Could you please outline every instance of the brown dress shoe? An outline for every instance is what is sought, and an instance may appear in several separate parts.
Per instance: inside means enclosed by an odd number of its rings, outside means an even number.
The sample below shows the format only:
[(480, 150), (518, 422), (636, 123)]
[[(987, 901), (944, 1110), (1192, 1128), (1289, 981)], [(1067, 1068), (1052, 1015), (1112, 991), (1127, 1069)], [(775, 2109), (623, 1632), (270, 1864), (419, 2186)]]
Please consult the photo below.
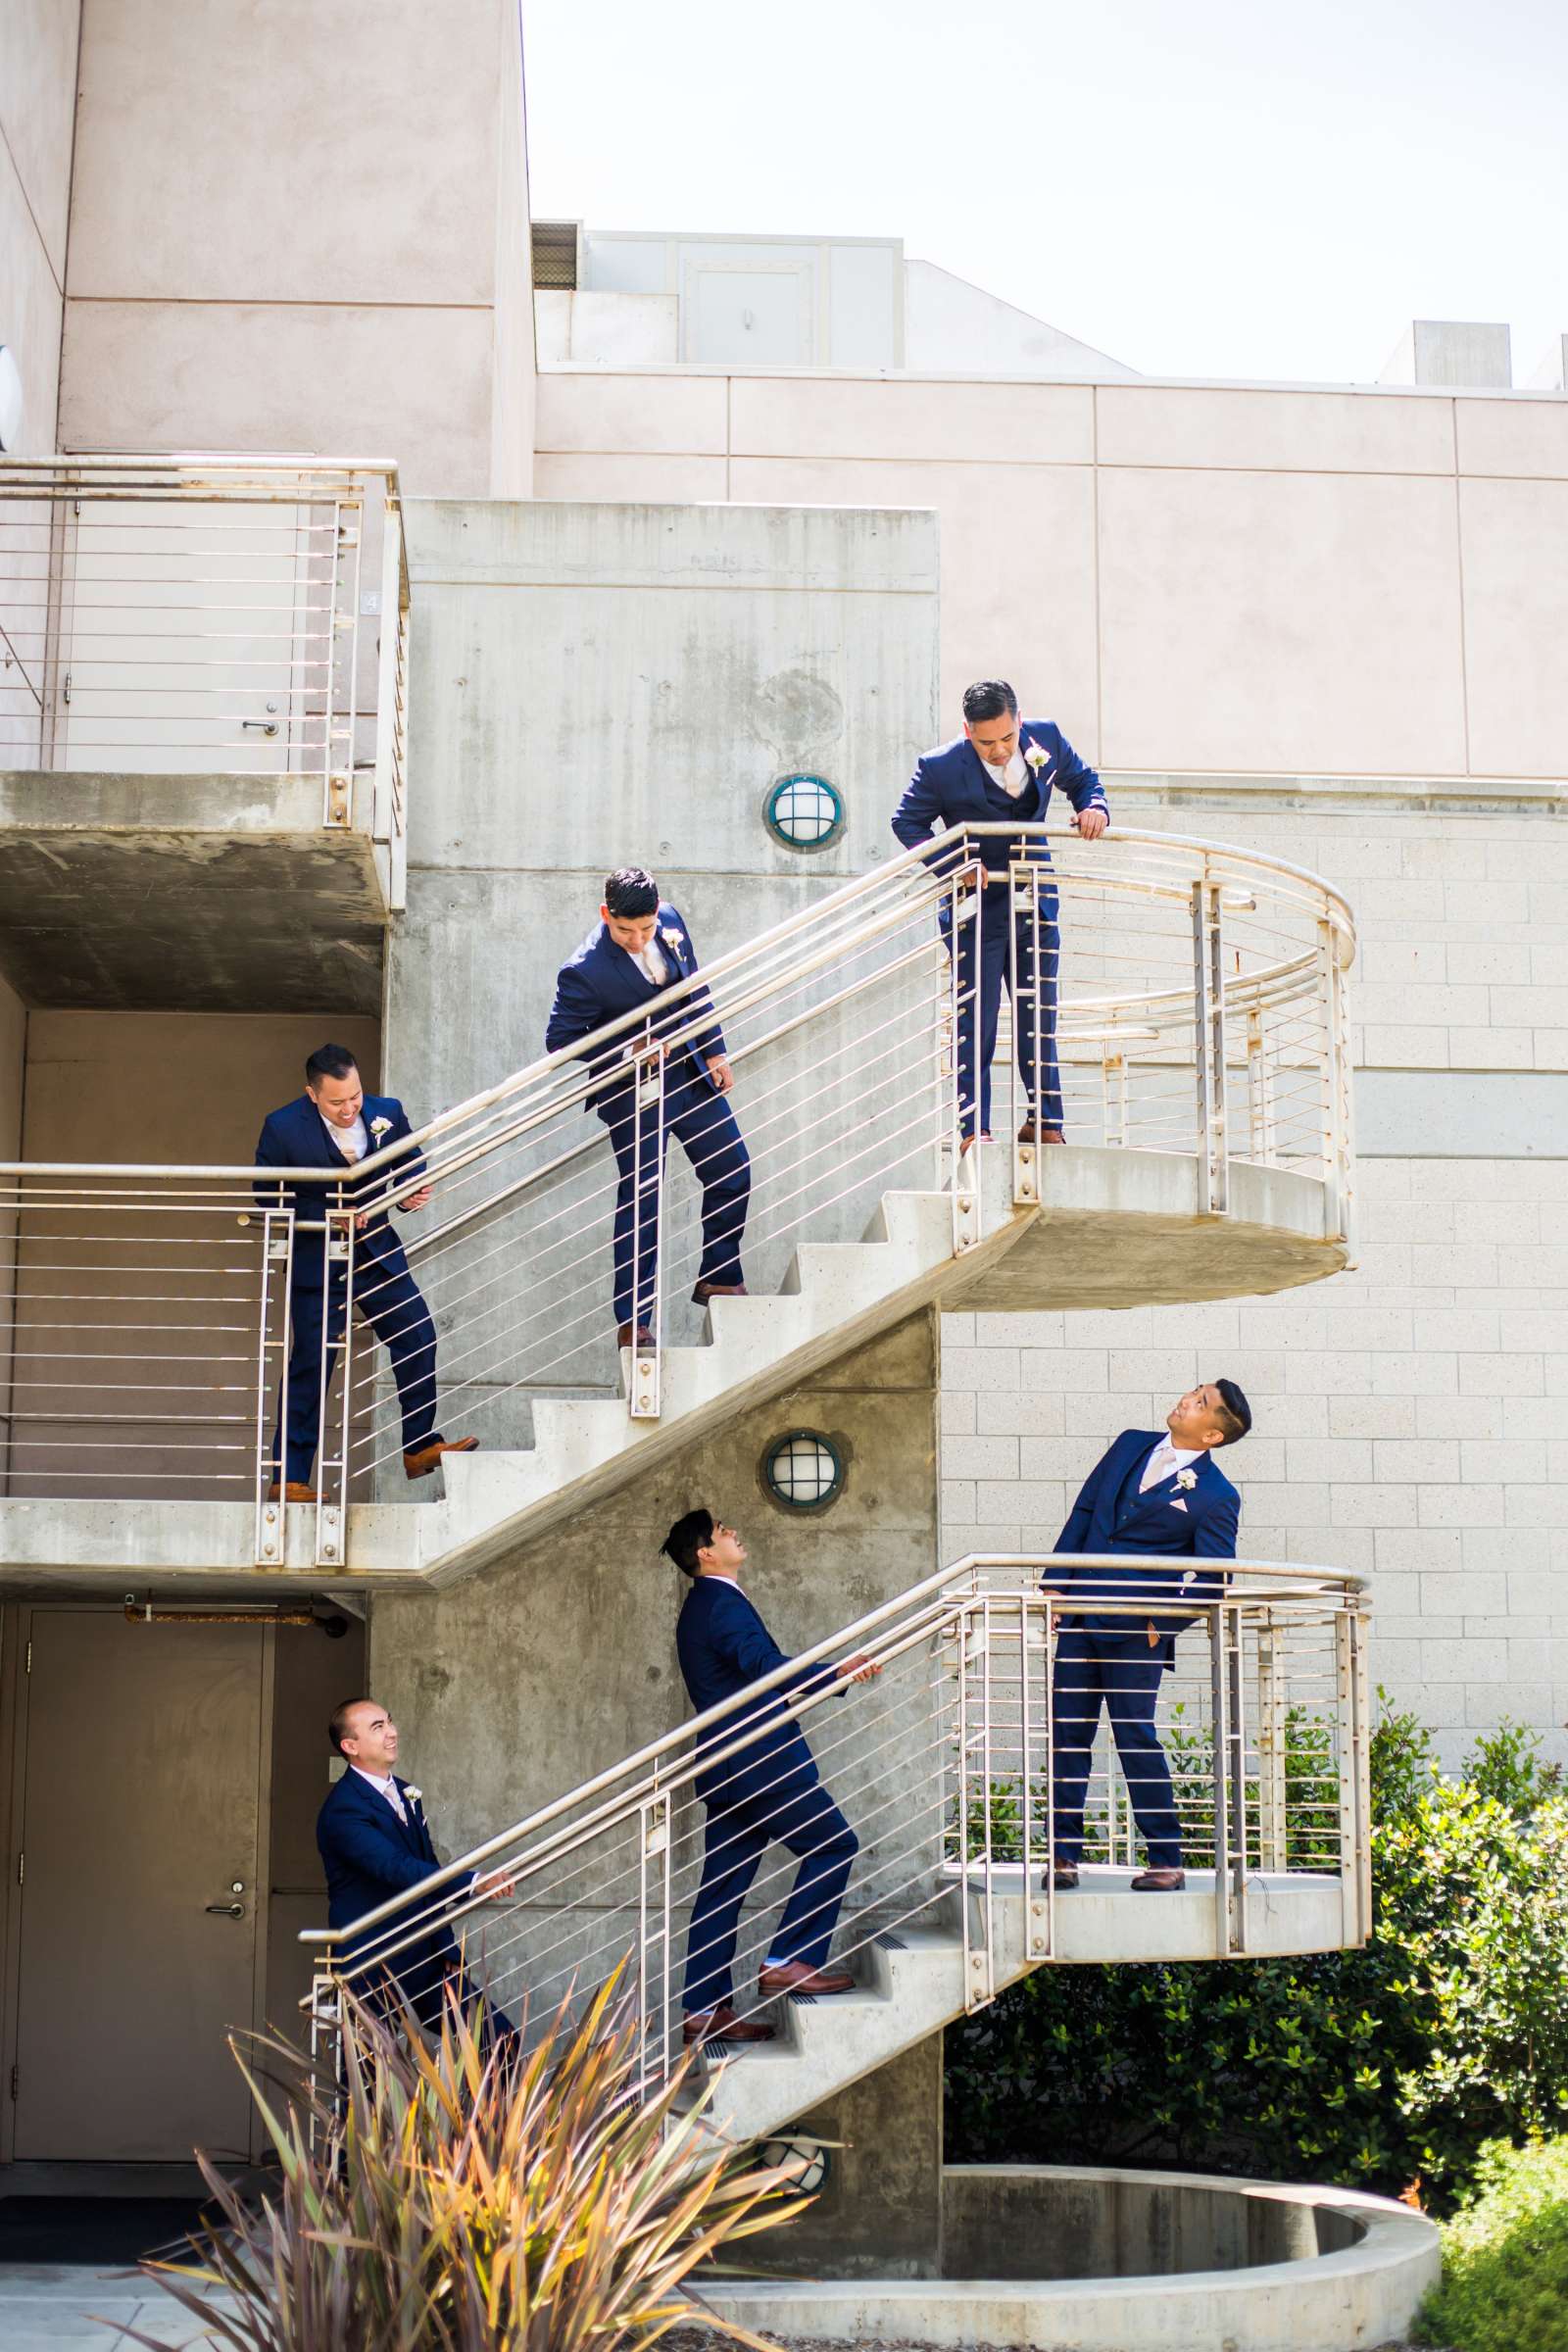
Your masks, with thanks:
[(759, 1990), (764, 1996), (792, 1993), (817, 1995), (839, 1994), (854, 1989), (856, 1981), (848, 1972), (819, 1970), (804, 1962), (764, 1963), (759, 1974)]
[(1080, 1883), (1079, 1869), (1076, 1864), (1058, 1863), (1054, 1866), (1052, 1874), (1052, 1884), (1056, 1890), (1068, 1890), (1077, 1888)]
[(981, 1131), (978, 1139), (973, 1135), (964, 1137), (960, 1143), (960, 1156), (966, 1154), (972, 1147), (976, 1140), (987, 1143), (993, 1141), (993, 1137), (990, 1131)]
[(450, 1453), (467, 1453), (477, 1449), (480, 1443), (476, 1437), (467, 1437), (454, 1442), (438, 1440), (421, 1448), (404, 1454), (406, 1475), (411, 1481), (432, 1474), (443, 1456)]
[(1185, 1888), (1185, 1870), (1179, 1867), (1151, 1867), (1131, 1881), (1131, 1889), (1138, 1891), (1171, 1891)]
[(721, 2004), (710, 2011), (689, 2013), (684, 2020), (683, 2038), (686, 2045), (714, 2042), (762, 2042), (776, 2038), (776, 2028), (770, 2024), (749, 2018), (739, 2018), (729, 2004)]
[(714, 1297), (743, 1297), (749, 1295), (744, 1284), (721, 1284), (700, 1279), (695, 1286), (692, 1295), (693, 1303), (704, 1304)]
[(634, 1325), (630, 1321), (617, 1325), (616, 1341), (619, 1348), (652, 1348), (655, 1345), (654, 1333), (647, 1325)]
[(1019, 1129), (1016, 1141), (1021, 1145), (1064, 1145), (1064, 1136), (1061, 1128), (1054, 1126), (1037, 1127), (1033, 1119), (1027, 1119)]
[(318, 1491), (304, 1482), (290, 1481), (281, 1490), (278, 1480), (273, 1480), (268, 1489), (267, 1499), (273, 1502), (283, 1498), (289, 1502), (317, 1502), (319, 1498)]

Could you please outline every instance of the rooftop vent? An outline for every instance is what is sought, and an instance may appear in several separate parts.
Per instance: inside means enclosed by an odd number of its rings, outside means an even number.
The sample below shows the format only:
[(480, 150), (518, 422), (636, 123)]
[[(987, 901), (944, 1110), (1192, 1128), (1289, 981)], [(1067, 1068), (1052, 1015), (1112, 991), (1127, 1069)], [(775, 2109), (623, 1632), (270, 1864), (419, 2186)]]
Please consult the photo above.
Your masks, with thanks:
[(532, 254), (532, 281), (535, 289), (555, 289), (575, 290), (577, 283), (578, 222), (534, 221), (531, 226)]

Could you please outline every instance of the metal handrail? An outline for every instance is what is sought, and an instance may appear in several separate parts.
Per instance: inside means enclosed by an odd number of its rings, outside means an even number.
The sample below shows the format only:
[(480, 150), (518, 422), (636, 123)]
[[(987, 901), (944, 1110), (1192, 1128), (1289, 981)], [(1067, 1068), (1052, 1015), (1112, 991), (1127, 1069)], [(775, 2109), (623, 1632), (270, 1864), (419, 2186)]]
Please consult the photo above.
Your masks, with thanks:
[[(379, 1926), (428, 1906), (429, 1893), (485, 1867), (578, 1807), (637, 1776), (624, 1801), (631, 1805), (652, 1789), (667, 1790), (676, 1782), (667, 1760), (686, 1756), (711, 1733), (807, 1671), (868, 1645), (879, 1630), (930, 1600), (979, 1589), (978, 1579), (987, 1571), (1027, 1568), (1046, 1581), (1059, 1553), (969, 1553), (806, 1648), (727, 1699), (718, 1702), (469, 1849), (405, 1894), (394, 1895), (345, 1928), (301, 1930), (300, 1941), (327, 1946), (362, 1937)], [(1316, 1598), (1369, 1594), (1372, 1579), (1361, 1572), (1297, 1563), (1240, 1560), (1200, 1563), (1228, 1575), (1277, 1579), (1282, 1593)], [(1120, 1603), (1099, 1592), (1089, 1599), (1057, 1601), (1068, 1612), (1148, 1608), (1135, 1588), (1139, 1571), (1169, 1577), (1170, 1555), (1071, 1554), (1072, 1568), (1115, 1569), (1129, 1579), (1129, 1591)], [(1266, 1588), (1247, 1598), (1276, 1598)]]
[[(699, 972), (669, 986), (661, 1004), (673, 1006), (730, 977), (844, 908), (879, 892), (890, 878), (933, 863), (933, 853), (951, 852), (965, 838), (992, 835), (1042, 837), (1055, 842), (1075, 839), (1069, 828), (1026, 823), (967, 823), (933, 834), (931, 842), (901, 853), (703, 965)], [(598, 1028), (590, 1038), (541, 1056), (426, 1121), (407, 1138), (366, 1154), (355, 1166), (356, 1181), (391, 1166), (520, 1093), (600, 1053), (608, 1045), (646, 1026), (646, 1014), (636, 1007)], [(229, 1162), (172, 1167), (167, 1163), (0, 1162), (0, 1176), (128, 1177), (265, 1181), (337, 1186), (342, 1178), (322, 1167), (253, 1169)], [(1175, 847), (1207, 858), (1237, 858), (1306, 884), (1318, 896), (1335, 930), (1342, 963), (1354, 957), (1354, 916), (1341, 893), (1309, 871), (1268, 855), (1223, 850), (1197, 838), (1112, 826), (1101, 841), (1160, 849)], [(1245, 987), (1257, 975), (1231, 975), (1234, 987)], [(1035, 870), (1062, 881), (1062, 869), (1041, 867)], [(1114, 870), (1097, 880), (1111, 888), (1117, 883)], [(1142, 1010), (1145, 999), (1137, 994), (1125, 1001)], [(584, 1093), (604, 1081), (584, 1081)], [(1097, 1013), (1107, 1000), (1092, 1000)], [(1063, 1011), (1064, 1022), (1077, 1007)]]

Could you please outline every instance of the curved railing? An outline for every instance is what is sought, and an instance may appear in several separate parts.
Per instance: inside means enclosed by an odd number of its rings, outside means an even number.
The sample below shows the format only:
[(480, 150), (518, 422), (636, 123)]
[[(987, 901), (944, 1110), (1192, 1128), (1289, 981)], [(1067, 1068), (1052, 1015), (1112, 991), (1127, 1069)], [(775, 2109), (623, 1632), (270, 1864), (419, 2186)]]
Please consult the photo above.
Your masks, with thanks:
[[(1014, 1205), (1039, 1199), (1035, 1151), (1012, 1140), (1023, 1113), (1015, 1068), (998, 1055), (996, 1136), (958, 1168), (959, 975), (938, 933), (981, 940), (1012, 901), (1017, 938), (1060, 927), (1058, 1037), (1068, 1141), (1185, 1156), (1197, 1163), (1199, 1207), (1225, 1214), (1230, 1169), (1241, 1160), (1307, 1175), (1323, 1186), (1325, 1237), (1347, 1231), (1350, 1163), (1345, 976), (1354, 951), (1349, 909), (1323, 881), (1278, 860), (1172, 836), (1115, 830), (1093, 844), (1054, 833), (1049, 900), (1034, 862), (1017, 862), (1006, 887), (973, 888), (975, 834), (1004, 831), (1038, 856), (1042, 826), (957, 829), (889, 861), (712, 960), (662, 999), (660, 1037), (629, 1013), (583, 1044), (538, 1059), (363, 1162), (381, 1211), (432, 1195), (402, 1235), (440, 1332), (441, 1420), (500, 1448), (527, 1445), (536, 1396), (607, 1391), (615, 1373), (609, 1252), (616, 1180), (602, 1122), (586, 1115), (592, 1057), (618, 1052), (657, 1094), (669, 1050), (702, 1033), (716, 1005), (737, 1078), (733, 1101), (754, 1163), (746, 1262), (753, 1290), (776, 1289), (800, 1241), (856, 1240), (888, 1189), (947, 1191), (958, 1256), (984, 1239), (984, 1158), (1008, 1154)], [(276, 1199), (280, 1172), (318, 1196), (330, 1252), (360, 1304), (374, 1278), (337, 1186), (323, 1170), (0, 1164), (0, 1363), (9, 1494), (253, 1500), (259, 1562), (282, 1558), (281, 1508), (266, 1500), (275, 1393), (284, 1372), (296, 1214)], [(334, 1388), (322, 1396), (318, 1562), (344, 1565), (346, 1505), (403, 1487), (399, 1422), (383, 1352), (351, 1319)], [(697, 1329), (685, 1299), (700, 1257), (693, 1184), (674, 1156), (645, 1178), (662, 1197), (652, 1348), (635, 1352), (628, 1410), (658, 1416), (662, 1349)]]
[[(650, 2071), (661, 2077), (678, 2055), (686, 1926), (702, 1859), (706, 1812), (693, 1784), (746, 1749), (758, 1700), (771, 1691), (808, 1732), (823, 1780), (861, 1842), (835, 1950), (842, 1961), (910, 1925), (951, 1916), (956, 1887), (968, 2008), (994, 1995), (1003, 1905), (1023, 1903), (1025, 1959), (1046, 1962), (1058, 1953), (1057, 1831), (1055, 1713), (1078, 1669), (1055, 1653), (1058, 1636), (1086, 1615), (1185, 1621), (1157, 1709), (1191, 1881), (1213, 1900), (1211, 1949), (1217, 1957), (1248, 1951), (1252, 1907), (1295, 1886), (1327, 1891), (1342, 1945), (1356, 1945), (1370, 1933), (1366, 1580), (1337, 1569), (1260, 1562), (1193, 1562), (1120, 1553), (1073, 1563), (1110, 1572), (1089, 1599), (1054, 1592), (1067, 1562), (1046, 1555), (978, 1554), (925, 1580), (751, 1686), (481, 1843), (420, 1886), (343, 1930), (305, 1933), (318, 1962), (317, 2013), (325, 2016), (340, 1985), (372, 1991), (390, 1970), (422, 1990), (433, 1981), (424, 1938), (438, 1926), (465, 1941), (469, 1967), (494, 2000), (540, 2020), (624, 1968), (646, 2029)], [(1101, 1730), (1085, 1802), (1084, 1880), (1119, 1888), (1137, 1846), (1127, 1794)], [(774, 1845), (752, 1888), (734, 1980), (747, 2003), (796, 1857)], [(1130, 1895), (1124, 1957), (1141, 1957), (1149, 1907)], [(831, 1666), (854, 1656), (879, 1668), (869, 1681), (831, 1679)], [(469, 1884), (500, 1872), (512, 1890), (492, 1899)], [(1193, 1573), (1179, 1598), (1171, 1597), (1172, 1567)]]

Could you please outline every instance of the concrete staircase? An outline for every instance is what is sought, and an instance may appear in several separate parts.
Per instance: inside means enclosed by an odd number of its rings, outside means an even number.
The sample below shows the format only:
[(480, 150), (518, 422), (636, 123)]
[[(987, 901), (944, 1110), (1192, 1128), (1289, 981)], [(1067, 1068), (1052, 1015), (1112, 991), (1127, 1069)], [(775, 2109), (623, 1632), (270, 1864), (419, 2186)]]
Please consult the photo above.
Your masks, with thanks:
[(445, 1585), (570, 1516), (751, 1406), (764, 1402), (935, 1299), (948, 1287), (998, 1261), (1019, 1239), (1036, 1212), (1008, 1205), (980, 1244), (955, 1255), (953, 1197), (934, 1193), (886, 1193), (858, 1244), (800, 1243), (777, 1295), (714, 1298), (706, 1308), (706, 1343), (662, 1351), (659, 1417), (635, 1418), (625, 1402), (638, 1374), (632, 1349), (620, 1350), (622, 1397), (536, 1400), (533, 1447), (447, 1457), (445, 1497), (433, 1506), (368, 1506), (351, 1514), (350, 1555), (356, 1566), (371, 1566), (391, 1535), (403, 1559), (429, 1585)]

